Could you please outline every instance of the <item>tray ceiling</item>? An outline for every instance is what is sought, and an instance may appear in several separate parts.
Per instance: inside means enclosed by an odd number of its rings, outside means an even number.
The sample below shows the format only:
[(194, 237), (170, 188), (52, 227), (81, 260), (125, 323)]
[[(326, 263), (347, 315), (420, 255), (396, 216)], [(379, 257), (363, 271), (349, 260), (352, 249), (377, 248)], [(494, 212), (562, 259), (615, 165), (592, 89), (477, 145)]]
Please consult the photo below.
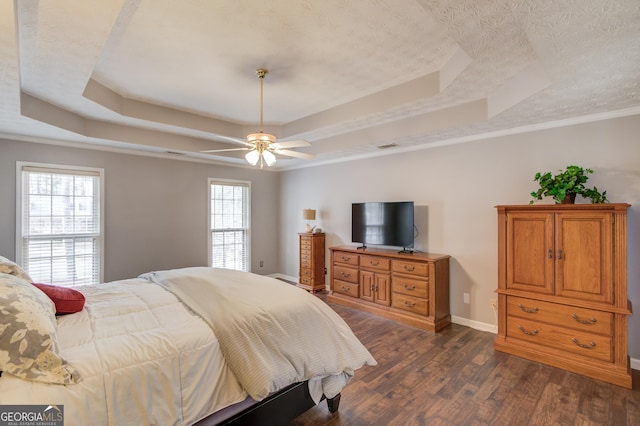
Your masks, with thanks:
[(72, 1), (0, 0), (0, 136), (49, 143), (79, 143), (102, 149), (121, 149), (161, 154), (168, 152), (203, 161), (245, 164), (240, 153), (201, 154), (202, 150), (236, 147), (223, 137), (243, 138), (259, 129), (259, 81), (254, 71), (259, 67), (270, 70), (264, 81), (264, 129), (282, 139), (307, 139), (312, 146), (298, 150), (315, 154), (315, 160), (279, 159), (277, 168), (286, 169), (476, 139), (489, 134), (501, 134), (619, 115), (640, 114), (640, 3), (636, 0), (446, 0), (308, 1), (202, 0), (96, 0)]

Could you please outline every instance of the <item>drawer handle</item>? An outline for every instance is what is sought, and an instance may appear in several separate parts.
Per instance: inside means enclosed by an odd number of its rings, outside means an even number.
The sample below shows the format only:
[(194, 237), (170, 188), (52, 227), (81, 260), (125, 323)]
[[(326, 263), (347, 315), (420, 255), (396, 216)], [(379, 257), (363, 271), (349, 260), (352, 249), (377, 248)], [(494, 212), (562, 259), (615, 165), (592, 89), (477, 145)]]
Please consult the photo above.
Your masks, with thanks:
[(309, 271), (305, 271), (304, 270), (303, 275), (309, 275)]
[(548, 257), (549, 259), (553, 259), (553, 251), (554, 250), (550, 249), (548, 251)]
[(592, 325), (597, 323), (597, 319), (595, 318), (591, 318), (588, 320), (583, 320), (579, 318), (576, 314), (572, 314), (572, 318), (578, 322), (582, 324), (588, 325)]
[(408, 283), (404, 283), (403, 286), (406, 290), (411, 291), (412, 291), (417, 287), (414, 285), (410, 287), (406, 284)]
[(588, 349), (592, 349), (596, 347), (596, 343), (592, 341), (587, 345), (579, 343), (577, 339), (575, 338), (571, 338), (572, 342), (576, 344), (578, 346), (582, 348)]
[(415, 306), (415, 302), (409, 302), (405, 300), (404, 302), (403, 300), (403, 304), (407, 307), (413, 308)]
[(343, 277), (347, 278), (352, 274), (345, 272), (340, 272), (340, 275)]
[(539, 330), (535, 329), (533, 331), (529, 331), (525, 330), (523, 326), (520, 325), (519, 328), (524, 334), (529, 335), (537, 335), (539, 332)]
[(342, 261), (346, 262), (350, 260), (350, 257), (348, 256), (342, 256), (341, 259)]
[(345, 286), (341, 286), (341, 289), (344, 291), (348, 291), (346, 292), (350, 291), (350, 288)]
[(407, 265), (403, 265), (404, 269), (407, 271), (411, 272), (415, 270), (415, 266)]
[(379, 261), (375, 261), (371, 260), (370, 263), (371, 266), (378, 266), (380, 262)]
[(518, 307), (523, 311), (526, 313), (536, 313), (540, 310), (536, 307), (532, 308), (534, 309), (529, 309), (525, 308), (522, 304), (519, 304)]

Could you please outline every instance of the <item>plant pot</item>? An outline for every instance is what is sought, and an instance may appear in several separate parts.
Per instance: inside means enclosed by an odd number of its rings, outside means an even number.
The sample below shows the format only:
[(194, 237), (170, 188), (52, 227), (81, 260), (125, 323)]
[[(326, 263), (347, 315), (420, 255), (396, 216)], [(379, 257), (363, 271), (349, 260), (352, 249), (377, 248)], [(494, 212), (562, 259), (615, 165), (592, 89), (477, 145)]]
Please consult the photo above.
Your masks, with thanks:
[(567, 192), (564, 199), (562, 200), (560, 204), (575, 204), (576, 193), (572, 192)]

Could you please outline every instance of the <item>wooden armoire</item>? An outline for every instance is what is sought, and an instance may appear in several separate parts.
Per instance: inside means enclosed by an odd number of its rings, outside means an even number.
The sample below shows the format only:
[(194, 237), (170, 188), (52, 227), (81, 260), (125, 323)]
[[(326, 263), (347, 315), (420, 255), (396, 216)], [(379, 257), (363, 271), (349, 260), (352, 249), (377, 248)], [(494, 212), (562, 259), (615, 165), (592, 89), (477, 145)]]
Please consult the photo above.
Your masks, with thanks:
[(626, 215), (629, 204), (607, 204), (506, 205), (498, 207), (498, 334), (494, 342), (495, 349), (629, 388), (632, 386), (628, 353), (627, 318), (632, 312), (627, 295), (627, 272)]

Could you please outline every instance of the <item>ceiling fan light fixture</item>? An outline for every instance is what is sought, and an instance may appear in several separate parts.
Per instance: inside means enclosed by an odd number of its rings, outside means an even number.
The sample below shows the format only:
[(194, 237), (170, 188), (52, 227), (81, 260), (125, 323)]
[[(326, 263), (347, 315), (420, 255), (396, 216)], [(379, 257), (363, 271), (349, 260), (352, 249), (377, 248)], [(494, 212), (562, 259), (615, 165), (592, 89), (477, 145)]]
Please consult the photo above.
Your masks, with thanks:
[(256, 150), (250, 150), (245, 156), (246, 161), (253, 166), (257, 164), (260, 157), (260, 153)]
[(273, 166), (276, 162), (276, 158), (274, 154), (271, 151), (265, 150), (262, 154), (263, 157), (268, 167), (269, 167)]

